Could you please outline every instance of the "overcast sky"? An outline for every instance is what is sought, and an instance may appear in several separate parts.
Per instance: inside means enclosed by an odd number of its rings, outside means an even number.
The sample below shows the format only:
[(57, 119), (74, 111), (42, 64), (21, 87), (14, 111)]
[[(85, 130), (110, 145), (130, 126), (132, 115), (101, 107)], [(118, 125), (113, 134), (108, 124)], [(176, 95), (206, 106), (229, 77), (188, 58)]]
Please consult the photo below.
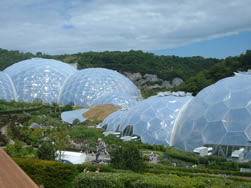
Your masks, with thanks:
[(251, 32), (251, 0), (71, 0), (0, 0), (0, 48), (12, 50), (19, 50), (25, 52), (29, 51), (34, 53), (39, 51), (49, 54), (57, 54), (89, 51), (136, 50), (159, 52), (163, 49), (175, 49), (191, 45), (198, 42), (218, 39), (224, 37), (237, 35), (243, 32)]

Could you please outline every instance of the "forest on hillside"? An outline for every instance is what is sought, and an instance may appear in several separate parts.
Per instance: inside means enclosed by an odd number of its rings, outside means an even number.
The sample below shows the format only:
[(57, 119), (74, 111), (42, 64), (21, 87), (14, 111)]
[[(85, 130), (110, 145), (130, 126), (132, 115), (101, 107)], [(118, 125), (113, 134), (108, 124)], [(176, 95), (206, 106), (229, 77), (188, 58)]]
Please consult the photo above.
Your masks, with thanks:
[(56, 59), (68, 63), (78, 63), (78, 69), (81, 69), (93, 67), (101, 67), (116, 70), (122, 73), (127, 72), (134, 73), (138, 72), (142, 74), (156, 74), (160, 78), (164, 80), (171, 80), (176, 77), (182, 78), (184, 80), (188, 79), (188, 78), (202, 70), (207, 69), (212, 66), (220, 62), (221, 60), (213, 58), (205, 58), (197, 56), (195, 57), (188, 57), (166, 56), (158, 56), (151, 53), (145, 53), (141, 51), (136, 51), (122, 52), (118, 51), (108, 52), (109, 51), (101, 52), (89, 52), (79, 53), (68, 55), (49, 55), (43, 54), (39, 52), (35, 54), (29, 53), (24, 53), (17, 51), (10, 51), (0, 48), (0, 70), (3, 70), (7, 67), (19, 61), (27, 59), (34, 57), (40, 57), (52, 59)]
[(191, 77), (175, 89), (175, 90), (179, 91), (180, 90), (184, 91), (191, 92), (195, 95), (201, 90), (206, 87), (217, 82), (217, 81), (226, 77), (233, 76), (235, 71), (236, 72), (242, 72), (246, 71), (251, 68), (251, 50), (247, 50), (245, 54), (241, 54), (240, 56), (232, 57), (228, 57), (220, 63), (216, 64), (209, 68), (201, 71), (197, 74)]

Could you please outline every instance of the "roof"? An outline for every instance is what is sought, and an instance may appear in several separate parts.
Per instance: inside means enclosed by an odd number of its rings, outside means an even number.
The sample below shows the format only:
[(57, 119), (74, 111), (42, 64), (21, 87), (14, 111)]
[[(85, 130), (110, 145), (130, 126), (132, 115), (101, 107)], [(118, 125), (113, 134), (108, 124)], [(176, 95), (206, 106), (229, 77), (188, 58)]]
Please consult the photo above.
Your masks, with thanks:
[(231, 157), (238, 157), (236, 158), (240, 157), (240, 155), (244, 153), (244, 148), (241, 148), (241, 149), (233, 151), (231, 155)]
[(23, 188), (38, 188), (38, 186), (32, 181), (28, 175), (26, 175), (24, 171), (7, 155), (7, 153), (0, 148), (0, 187), (3, 188), (10, 188), (14, 187)]
[(41, 126), (40, 125), (36, 123), (32, 123), (29, 127), (30, 128), (36, 129), (35, 128), (41, 129), (43, 127)]
[[(61, 159), (64, 160), (68, 161), (73, 164), (81, 164), (85, 162), (86, 162), (86, 154), (81, 152), (74, 152), (66, 151), (62, 151), (62, 155)], [(60, 151), (55, 152), (58, 154), (59, 152)]]
[(198, 153), (203, 150), (208, 149), (207, 147), (201, 146), (202, 147), (198, 147), (193, 150), (193, 152)]

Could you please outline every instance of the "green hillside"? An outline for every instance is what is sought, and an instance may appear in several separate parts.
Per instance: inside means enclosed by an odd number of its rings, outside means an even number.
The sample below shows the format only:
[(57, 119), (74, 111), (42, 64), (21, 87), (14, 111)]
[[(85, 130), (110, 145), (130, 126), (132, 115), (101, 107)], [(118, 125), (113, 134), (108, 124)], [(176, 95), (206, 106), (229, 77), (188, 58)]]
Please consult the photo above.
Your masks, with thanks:
[(234, 72), (246, 71), (251, 68), (251, 50), (247, 50), (245, 54), (241, 54), (240, 56), (233, 57), (229, 57), (217, 64), (216, 64), (208, 69), (203, 70), (197, 74), (191, 77), (179, 86), (179, 87), (175, 88), (176, 91), (181, 90), (191, 92), (195, 95), (202, 89), (212, 84), (213, 84), (219, 80), (234, 75)]
[(3, 70), (7, 67), (19, 61), (27, 59), (34, 57), (39, 57), (55, 59), (60, 60), (67, 63), (78, 63), (78, 68), (81, 69), (93, 67), (102, 67), (111, 69), (116, 70), (120, 72), (130, 72), (132, 73), (139, 72), (143, 74), (147, 73), (152, 74), (156, 74), (160, 78), (166, 80), (171, 80), (175, 77), (179, 77), (185, 80), (202, 70), (207, 69), (212, 66), (220, 62), (220, 60), (215, 58), (191, 57), (183, 57), (185, 58), (174, 56), (157, 56), (151, 53), (145, 53), (141, 51), (136, 51), (122, 52), (118, 51), (110, 52), (88, 52), (80, 53), (69, 55), (49, 55), (43, 54), (39, 51), (35, 56), (31, 53), (24, 53), (17, 51), (11, 51), (0, 49), (0, 70)]

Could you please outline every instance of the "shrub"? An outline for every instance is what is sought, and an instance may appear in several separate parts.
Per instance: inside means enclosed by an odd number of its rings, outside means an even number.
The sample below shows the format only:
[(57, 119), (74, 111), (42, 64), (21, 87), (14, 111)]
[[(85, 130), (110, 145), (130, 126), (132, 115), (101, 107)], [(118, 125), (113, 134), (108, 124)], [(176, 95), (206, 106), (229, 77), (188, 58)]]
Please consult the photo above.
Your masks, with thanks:
[(111, 163), (112, 167), (116, 168), (134, 170), (132, 171), (139, 172), (143, 172), (145, 167), (144, 159), (143, 158), (138, 148), (135, 144), (132, 143), (128, 143), (121, 146), (115, 148), (111, 153)]
[(123, 172), (125, 173), (91, 173), (81, 174), (76, 177), (73, 182), (73, 188), (80, 188), (85, 187), (98, 188), (102, 187), (106, 188), (121, 187), (121, 188), (128, 187), (139, 187), (150, 188), (154, 187), (158, 188), (191, 187), (203, 188), (204, 187), (250, 187), (250, 183), (242, 182), (237, 182), (230, 180), (226, 180), (221, 178), (203, 177), (196, 176), (192, 177), (180, 177), (176, 175), (159, 175), (147, 174), (143, 175), (134, 173)]
[(39, 159), (46, 160), (54, 160), (55, 158), (55, 151), (53, 145), (49, 142), (43, 142), (42, 144), (37, 151), (37, 155)]
[(21, 159), (15, 159), (15, 160), (20, 167), (30, 176), (33, 181), (39, 185), (43, 184), (46, 188), (58, 188), (58, 187), (62, 188), (66, 188), (71, 187), (71, 183), (75, 177), (78, 173), (78, 172), (75, 166), (71, 164), (66, 164), (54, 161), (37, 160)]

